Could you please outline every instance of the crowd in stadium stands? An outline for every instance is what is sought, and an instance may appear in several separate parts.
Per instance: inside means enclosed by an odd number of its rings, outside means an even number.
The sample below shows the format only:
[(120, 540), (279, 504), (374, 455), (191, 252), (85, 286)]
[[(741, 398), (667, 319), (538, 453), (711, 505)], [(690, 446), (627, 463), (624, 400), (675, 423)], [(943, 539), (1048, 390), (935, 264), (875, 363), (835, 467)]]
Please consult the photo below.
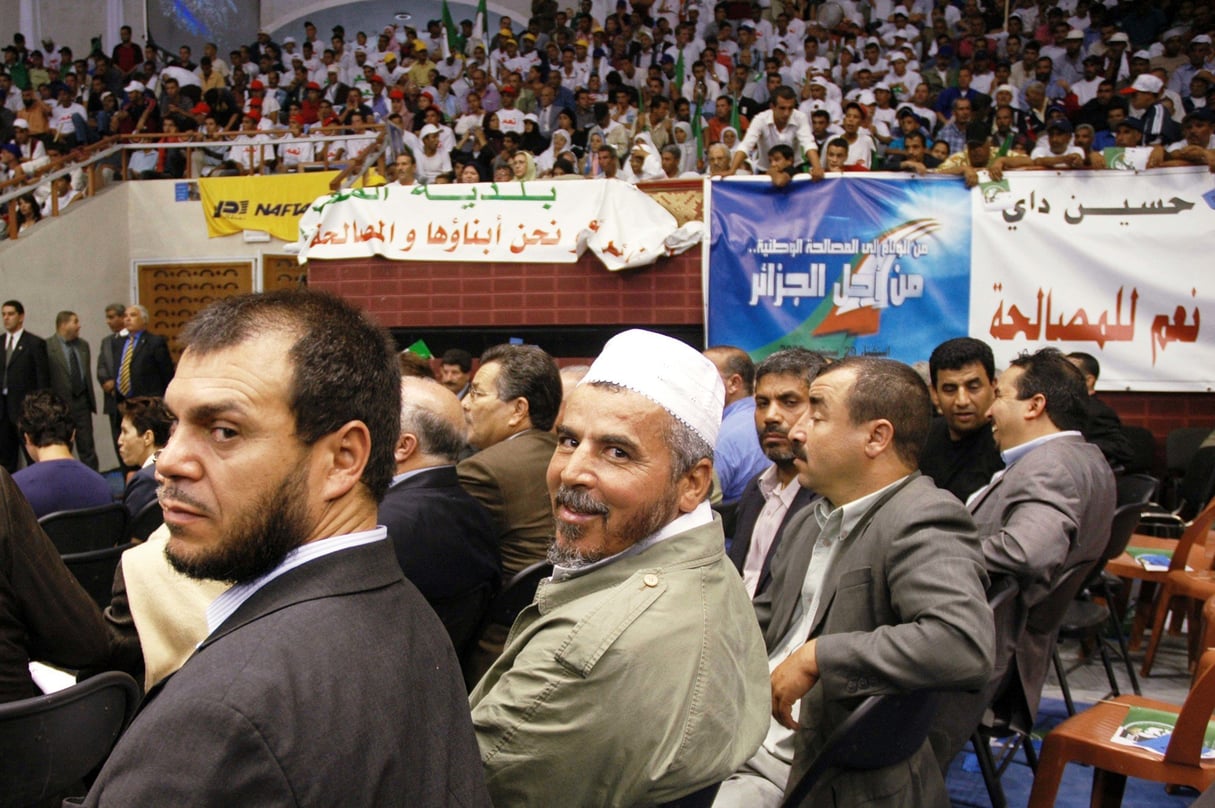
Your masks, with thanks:
[[(629, 182), (767, 172), (780, 184), (798, 172), (886, 170), (959, 174), (973, 185), (980, 170), (1096, 168), (1140, 170), (1172, 165), (1215, 165), (1213, 15), (1209, 3), (1132, 0), (1015, 0), (1006, 23), (1003, 4), (975, 0), (808, 4), (672, 2), (632, 7), (622, 0), (605, 19), (594, 18), (588, 0), (577, 11), (537, 0), (527, 24), (502, 16), (495, 31), (478, 32), (470, 19), (448, 29), (434, 19), (423, 29), (392, 25), (370, 34), (336, 26), (324, 40), (311, 22), (276, 43), (264, 29), (251, 44), (206, 45), (201, 53), (135, 44), (128, 26), (108, 57), (97, 43), (85, 59), (44, 39), (42, 50), (28, 48), (20, 33), (5, 50), (0, 80), (0, 180), (22, 177), (48, 160), (109, 135), (165, 134), (130, 156), (126, 178), (289, 171), (355, 159), (376, 141), (378, 123), (388, 132), (387, 162), (413, 164), (401, 181), (460, 182), (558, 177), (619, 177)], [(225, 142), (188, 152), (163, 145), (190, 140)]]

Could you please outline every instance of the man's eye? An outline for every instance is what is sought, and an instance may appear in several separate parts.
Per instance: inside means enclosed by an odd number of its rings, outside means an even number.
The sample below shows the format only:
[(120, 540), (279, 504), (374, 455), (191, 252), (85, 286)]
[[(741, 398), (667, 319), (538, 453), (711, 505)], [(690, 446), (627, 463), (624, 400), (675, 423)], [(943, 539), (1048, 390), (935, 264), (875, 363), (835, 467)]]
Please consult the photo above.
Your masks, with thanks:
[(629, 460), (630, 456), (626, 451), (617, 447), (612, 447), (607, 450), (610, 457), (617, 460)]
[(223, 427), (214, 427), (211, 431), (212, 437), (221, 442), (231, 440), (236, 438), (238, 434), (236, 430), (234, 429)]

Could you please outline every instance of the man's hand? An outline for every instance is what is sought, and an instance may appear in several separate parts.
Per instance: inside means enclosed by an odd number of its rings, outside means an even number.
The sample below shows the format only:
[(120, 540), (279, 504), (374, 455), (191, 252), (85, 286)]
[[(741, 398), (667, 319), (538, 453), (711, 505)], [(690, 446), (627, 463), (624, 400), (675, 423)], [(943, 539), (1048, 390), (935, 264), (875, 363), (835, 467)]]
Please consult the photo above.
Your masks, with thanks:
[(772, 705), (772, 716), (783, 726), (792, 730), (800, 729), (800, 725), (792, 716), (793, 705), (807, 693), (819, 679), (819, 671), (816, 658), (816, 640), (812, 639), (799, 648), (775, 669), (771, 675)]

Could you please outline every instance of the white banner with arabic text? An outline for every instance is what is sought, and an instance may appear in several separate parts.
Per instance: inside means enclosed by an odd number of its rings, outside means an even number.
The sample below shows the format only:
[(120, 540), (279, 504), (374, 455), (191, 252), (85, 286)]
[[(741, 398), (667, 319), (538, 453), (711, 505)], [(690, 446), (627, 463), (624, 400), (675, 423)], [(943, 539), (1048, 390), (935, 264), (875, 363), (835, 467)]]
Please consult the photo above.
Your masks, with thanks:
[(698, 221), (678, 228), (675, 217), (644, 193), (621, 180), (584, 180), (402, 186), (395, 184), (347, 190), (317, 199), (300, 220), (300, 261), (380, 256), (394, 260), (574, 263), (588, 247), (610, 271), (652, 264), (659, 256), (679, 253), (700, 241), (703, 226)]
[(1006, 172), (1009, 205), (1002, 210), (973, 193), (973, 223), (970, 334), (991, 344), (1000, 367), (1022, 351), (1048, 346), (1094, 354), (1101, 364), (1100, 390), (1207, 391), (1215, 390), (1215, 338), (1202, 329), (1202, 313), (1215, 314), (1215, 182), (1206, 170), (1167, 169), (1142, 172)]

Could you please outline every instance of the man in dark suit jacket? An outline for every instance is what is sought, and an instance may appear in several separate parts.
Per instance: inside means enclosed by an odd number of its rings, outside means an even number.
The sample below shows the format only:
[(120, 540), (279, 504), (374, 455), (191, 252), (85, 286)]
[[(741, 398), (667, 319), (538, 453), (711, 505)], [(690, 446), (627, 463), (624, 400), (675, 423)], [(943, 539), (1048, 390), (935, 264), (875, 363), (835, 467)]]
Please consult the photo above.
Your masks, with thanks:
[(728, 555), (741, 574), (749, 595), (753, 597), (766, 589), (771, 579), (770, 562), (780, 543), (789, 519), (818, 497), (811, 491), (800, 486), (788, 431), (807, 409), (810, 384), (826, 361), (821, 354), (801, 348), (789, 348), (771, 354), (755, 368), (755, 421), (761, 448), (773, 464), (748, 482), (739, 500), (733, 537)]
[[(927, 388), (911, 368), (891, 360), (851, 356), (822, 370), (811, 386), (809, 409), (792, 431), (802, 485), (819, 492), (824, 498), (792, 519), (774, 561), (772, 586), (754, 601), (772, 664), (773, 727), (756, 757), (722, 785), (717, 805), (779, 806), (785, 788), (792, 789), (833, 732), (867, 696), (922, 690), (959, 690), (981, 686), (990, 672), (994, 635), (991, 612), (984, 598), (985, 574), (973, 524), (962, 505), (916, 472), (917, 456), (928, 429), (932, 409)], [(820, 779), (806, 805), (948, 805), (943, 778), (927, 741), (904, 762), (873, 771), (830, 770)]]
[(51, 388), (69, 407), (75, 427), (74, 443), (80, 461), (94, 470), (98, 470), (99, 465), (94, 442), (92, 417), (96, 410), (96, 402), (90, 371), (90, 351), (88, 343), (79, 339), (80, 325), (78, 317), (74, 312), (60, 311), (56, 318), (56, 333), (47, 339), (47, 348)]
[(121, 423), (116, 401), (117, 369), (115, 357), (120, 355), (123, 342), (126, 336), (125, 329), (125, 304), (113, 303), (106, 306), (105, 311), (106, 324), (111, 333), (102, 338), (99, 346), (96, 370), (97, 381), (101, 386), (103, 394), (103, 412), (109, 417), (114, 451), (121, 464), (117, 442)]
[(1111, 407), (1096, 396), (1095, 386), (1100, 374), (1100, 363), (1093, 355), (1083, 352), (1071, 352), (1066, 357), (1082, 372), (1088, 394), (1085, 404), (1086, 422), (1082, 430), (1085, 438), (1100, 449), (1112, 468), (1117, 471), (1125, 468), (1134, 459), (1134, 450), (1129, 439), (1122, 430), (1122, 424), (1118, 415)]
[[(235, 581), (207, 609), (208, 636), (181, 668), (152, 688), (87, 795), (84, 805), (188, 804), (489, 806), (489, 800), (456, 658), (438, 620), (398, 567), (384, 529), (376, 525), (376, 507), (391, 479), (400, 412), (397, 360), (389, 338), (354, 307), (328, 295), (294, 290), (224, 299), (194, 317), (183, 336), (187, 347), (165, 402), (178, 419), (173, 438), (157, 458), (168, 538), (164, 554), (178, 571), (195, 578)], [(307, 357), (307, 372), (289, 357)]]
[(458, 398), (440, 383), (427, 378), (403, 377), (402, 381), (401, 434), (395, 450), (396, 475), (379, 508), (379, 523), (386, 527), (405, 577), (416, 586), (443, 622), (459, 655), (466, 648), (499, 581), (499, 564), (495, 530), (489, 513), (459, 485), (455, 464), (464, 448), (467, 428)]
[(5, 331), (5, 346), (2, 393), (4, 398), (3, 406), (0, 410), (0, 464), (11, 473), (16, 471), (18, 462), (18, 449), (22, 444), (17, 426), (23, 400), (27, 394), (51, 386), (46, 344), (43, 339), (24, 330), (25, 311), (21, 301), (9, 300), (0, 305), (0, 311)]
[[(164, 396), (168, 385), (175, 373), (165, 338), (146, 331), (148, 313), (145, 307), (131, 304), (126, 310), (124, 321), (128, 336), (123, 340), (114, 342), (113, 364), (117, 381), (115, 393), (117, 403), (135, 396)], [(129, 378), (122, 372), (129, 353)]]
[(967, 502), (982, 541), (985, 564), (991, 575), (1010, 575), (1018, 579), (1021, 613), (1027, 615), (1028, 626), (1016, 641), (1012, 660), (996, 659), (997, 670), (1012, 663), (1016, 668), (1015, 686), (1003, 701), (1016, 727), (1028, 731), (1033, 723), (1059, 627), (1043, 625), (1035, 610), (1069, 569), (1098, 560), (1108, 543), (1116, 499), (1114, 476), (1098, 448), (1086, 441), (1080, 431), (1085, 421), (1086, 390), (1082, 376), (1060, 351), (1045, 349), (1015, 359), (999, 378), (990, 415), (1007, 467)]

